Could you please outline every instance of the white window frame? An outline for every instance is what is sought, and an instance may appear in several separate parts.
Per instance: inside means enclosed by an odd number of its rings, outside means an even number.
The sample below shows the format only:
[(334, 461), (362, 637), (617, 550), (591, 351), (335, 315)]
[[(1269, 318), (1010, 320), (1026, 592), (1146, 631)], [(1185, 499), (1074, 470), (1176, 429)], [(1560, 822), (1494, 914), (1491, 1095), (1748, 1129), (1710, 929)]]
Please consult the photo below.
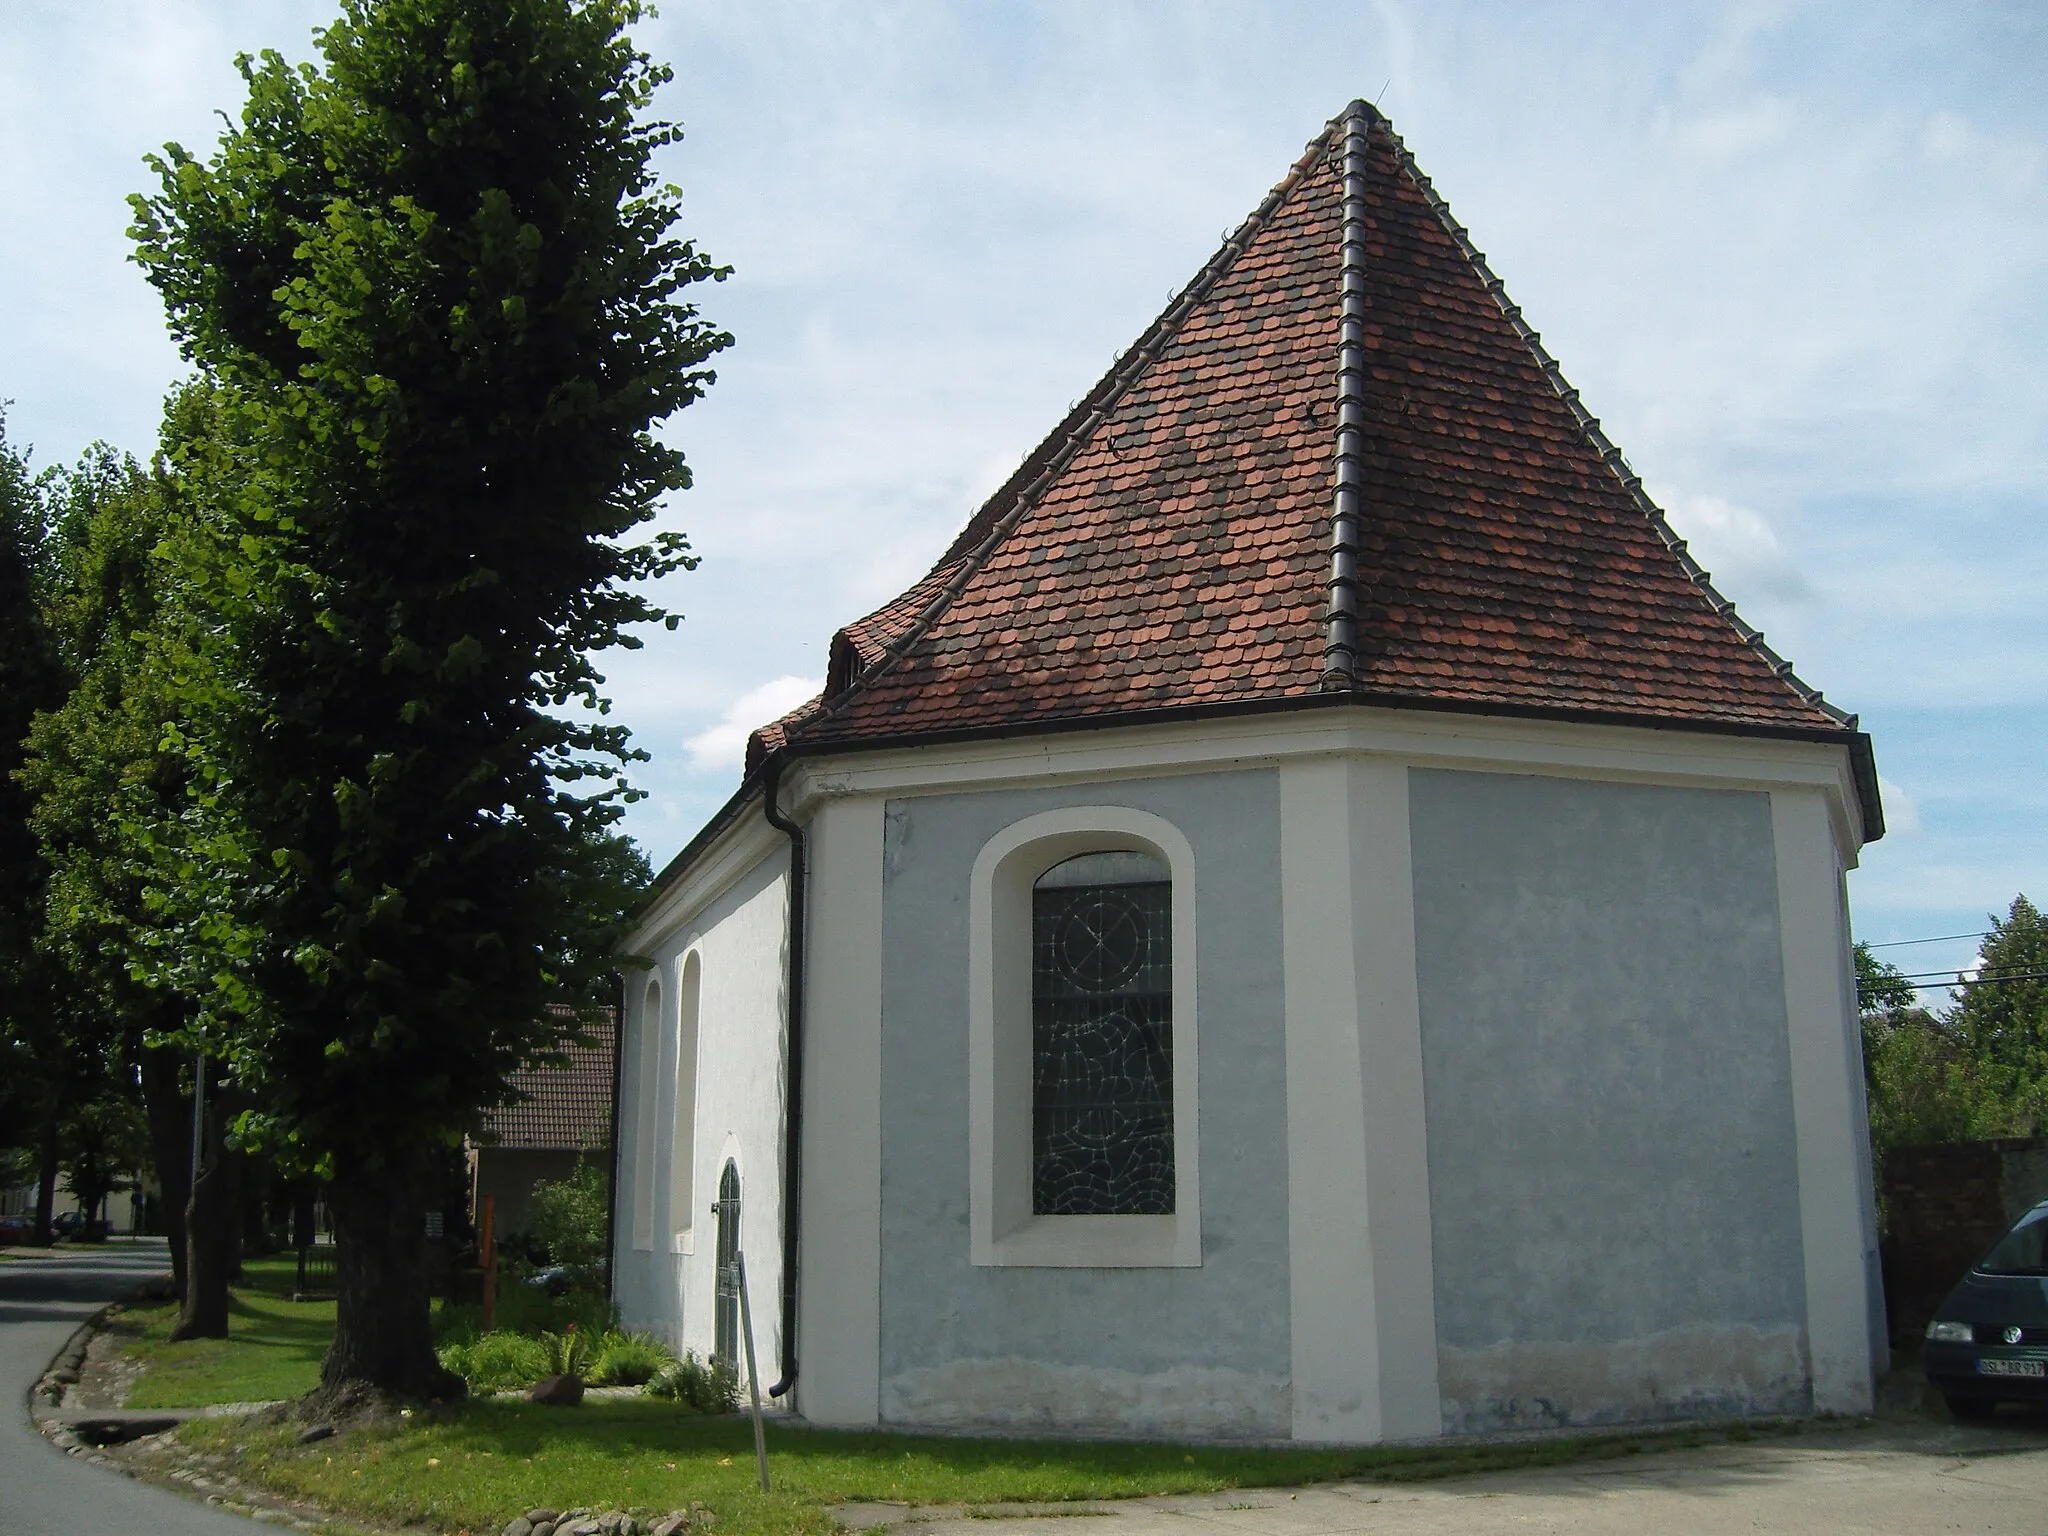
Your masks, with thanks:
[(673, 1073), (669, 1111), (669, 1249), (672, 1254), (694, 1254), (695, 1173), (703, 969), (702, 950), (693, 947), (683, 955), (676, 967), (677, 1006), (673, 1015)]
[[(1193, 849), (1181, 831), (1157, 815), (1121, 806), (1085, 806), (1043, 812), (1003, 828), (982, 847), (972, 869), (969, 905), (969, 1118), (971, 1262), (978, 1266), (1103, 1267), (1197, 1267), (1202, 1263), (1199, 1185), (1199, 1070), (1197, 1050), (1197, 884)], [(1163, 860), (1172, 881), (1172, 1015), (1175, 1212), (1170, 1215), (1039, 1215), (1032, 1211), (1031, 946), (1032, 889), (1036, 880), (1055, 865), (1080, 854), (1136, 849)]]

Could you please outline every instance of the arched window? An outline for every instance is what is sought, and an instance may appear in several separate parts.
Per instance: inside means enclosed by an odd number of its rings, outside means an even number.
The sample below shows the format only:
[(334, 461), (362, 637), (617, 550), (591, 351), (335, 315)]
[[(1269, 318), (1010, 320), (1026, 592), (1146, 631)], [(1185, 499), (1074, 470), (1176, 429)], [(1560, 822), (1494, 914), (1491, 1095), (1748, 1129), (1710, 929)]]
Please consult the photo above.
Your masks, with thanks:
[(630, 1143), (633, 1181), (632, 1238), (634, 1248), (647, 1251), (654, 1247), (655, 1203), (655, 1180), (658, 1163), (658, 1083), (664, 994), (659, 979), (653, 979), (645, 986), (635, 1030), (635, 1067), (634, 1122)]
[(1081, 806), (1038, 813), (1006, 826), (981, 847), (970, 875), (968, 1001), (970, 1256), (973, 1264), (1090, 1267), (1200, 1266), (1201, 1259), (1195, 861), (1188, 837), (1158, 815), (1124, 806)]
[(670, 1245), (674, 1252), (690, 1252), (695, 1205), (694, 1180), (697, 1092), (697, 1067), (702, 969), (700, 955), (694, 950), (683, 960), (675, 1029), (674, 1068), (671, 1090), (669, 1213)]
[(1032, 1211), (1039, 1215), (1170, 1215), (1175, 1209), (1172, 1041), (1172, 879), (1166, 863), (1148, 852), (1121, 850), (1084, 853), (1055, 864), (1034, 882), (1032, 904)]

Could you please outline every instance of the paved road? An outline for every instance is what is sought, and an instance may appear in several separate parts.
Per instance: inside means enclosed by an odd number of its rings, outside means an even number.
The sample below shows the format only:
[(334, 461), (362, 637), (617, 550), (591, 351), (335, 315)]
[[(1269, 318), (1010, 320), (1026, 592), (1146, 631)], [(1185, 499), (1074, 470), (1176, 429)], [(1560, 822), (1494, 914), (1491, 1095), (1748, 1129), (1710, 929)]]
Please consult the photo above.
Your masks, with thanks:
[(81, 1321), (103, 1304), (121, 1297), (170, 1266), (162, 1241), (111, 1244), (103, 1253), (67, 1251), (0, 1262), (0, 1450), (0, 1532), (7, 1536), (246, 1536), (260, 1527), (214, 1508), (156, 1489), (57, 1450), (30, 1426), (27, 1395), (49, 1361)]
[[(1961, 1531), (2037, 1536), (2048, 1531), (2048, 1422), (2015, 1417), (1981, 1429), (1902, 1419), (1848, 1432), (1811, 1429), (1801, 1435), (1543, 1470), (1474, 1476), (1420, 1484), (1360, 1484), (1142, 1500), (1099, 1506), (1097, 1517), (988, 1521), (966, 1518), (903, 1525), (890, 1536), (1131, 1536), (1637, 1536), (1641, 1534), (1833, 1536)], [(873, 1506), (855, 1506), (853, 1523), (869, 1525)], [(910, 1512), (888, 1510), (891, 1525)]]

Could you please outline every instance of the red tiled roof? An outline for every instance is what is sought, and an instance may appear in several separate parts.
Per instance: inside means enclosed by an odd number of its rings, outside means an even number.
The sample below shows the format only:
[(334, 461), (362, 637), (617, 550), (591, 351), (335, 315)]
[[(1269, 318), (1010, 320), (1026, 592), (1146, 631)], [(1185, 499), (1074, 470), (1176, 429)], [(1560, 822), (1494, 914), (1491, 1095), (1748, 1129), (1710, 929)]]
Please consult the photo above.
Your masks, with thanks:
[(1163, 708), (1283, 701), (1330, 691), (1386, 705), (1577, 712), (1658, 722), (1840, 732), (1854, 723), (1804, 687), (1716, 593), (1552, 363), (1383, 117), (1355, 104), (1365, 120), (1364, 170), (1347, 199), (1363, 230), (1363, 463), (1357, 647), (1349, 675), (1325, 678), (1347, 193), (1340, 117), (1153, 327), (970, 523), (934, 570), (905, 594), (835, 637), (825, 694), (755, 737), (748, 764), (787, 742), (816, 747), (1067, 720), (1107, 721)]
[[(614, 1020), (610, 1009), (600, 1020), (582, 1026), (590, 1044), (570, 1042), (560, 1047), (567, 1063), (561, 1066), (535, 1065), (515, 1071), (510, 1078), (519, 1100), (486, 1112), (483, 1130), (477, 1139), (482, 1145), (509, 1148), (566, 1150), (609, 1147), (612, 1098)], [(557, 1017), (573, 1017), (572, 1011), (555, 1008)]]

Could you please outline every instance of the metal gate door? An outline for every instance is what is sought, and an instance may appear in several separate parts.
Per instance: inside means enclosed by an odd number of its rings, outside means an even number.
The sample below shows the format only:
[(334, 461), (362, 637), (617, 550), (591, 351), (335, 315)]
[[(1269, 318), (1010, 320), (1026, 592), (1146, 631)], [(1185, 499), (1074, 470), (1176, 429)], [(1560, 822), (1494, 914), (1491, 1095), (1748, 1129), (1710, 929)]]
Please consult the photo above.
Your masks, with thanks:
[(721, 1174), (718, 1200), (714, 1208), (717, 1217), (716, 1250), (715, 1355), (737, 1371), (739, 1367), (739, 1326), (740, 1182), (736, 1163), (728, 1159)]

